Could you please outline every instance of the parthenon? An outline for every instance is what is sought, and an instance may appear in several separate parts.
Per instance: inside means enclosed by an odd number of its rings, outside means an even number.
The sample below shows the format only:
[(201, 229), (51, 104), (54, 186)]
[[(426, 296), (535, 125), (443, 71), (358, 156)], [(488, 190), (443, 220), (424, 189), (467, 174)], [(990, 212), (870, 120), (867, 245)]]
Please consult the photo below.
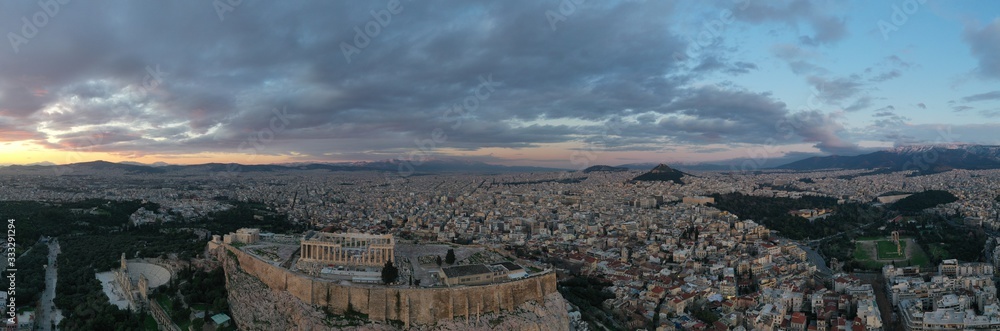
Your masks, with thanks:
[(354, 233), (336, 233), (314, 232), (310, 231), (303, 238), (301, 242), (300, 259), (306, 261), (327, 262), (331, 264), (380, 267), (387, 261), (393, 261), (395, 240), (391, 234), (381, 235)]

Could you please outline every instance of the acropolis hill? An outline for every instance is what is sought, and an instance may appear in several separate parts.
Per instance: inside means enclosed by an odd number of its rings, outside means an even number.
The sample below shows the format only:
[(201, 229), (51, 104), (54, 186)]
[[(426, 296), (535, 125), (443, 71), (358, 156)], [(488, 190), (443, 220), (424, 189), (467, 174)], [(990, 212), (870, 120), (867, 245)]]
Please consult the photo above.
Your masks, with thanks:
[[(247, 252), (251, 246), (235, 245), (211, 240), (208, 245), (209, 252), (223, 263), (227, 277), (227, 289), (234, 319), (241, 330), (275, 330), (279, 329), (320, 330), (350, 328), (388, 330), (401, 328), (446, 329), (569, 330), (569, 325), (566, 303), (556, 289), (556, 276), (554, 272), (544, 271), (528, 277), (488, 285), (447, 287), (392, 286), (354, 283), (322, 278), (291, 270)], [(352, 316), (365, 321), (345, 321)]]

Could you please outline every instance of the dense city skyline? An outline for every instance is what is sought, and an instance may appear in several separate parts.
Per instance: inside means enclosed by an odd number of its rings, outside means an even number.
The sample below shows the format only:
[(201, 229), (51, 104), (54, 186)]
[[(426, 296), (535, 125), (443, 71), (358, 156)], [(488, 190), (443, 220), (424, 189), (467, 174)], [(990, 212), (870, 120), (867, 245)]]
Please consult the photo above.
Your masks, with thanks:
[(71, 163), (98, 160), (182, 164), (214, 162), (261, 163), (363, 161), (391, 159), (454, 158), (501, 164), (574, 168), (584, 164), (715, 161), (735, 158), (857, 154), (899, 145), (945, 143), (995, 144), (1000, 112), (1000, 4), (988, 1), (940, 2), (933, 1), (847, 2), (804, 1), (620, 2), (511, 2), (480, 4), (452, 1), (393, 1), (358, 3), (270, 3), (245, 0), (176, 4), (116, 2), (97, 5), (55, 1), (0, 4), (0, 28), (7, 42), (0, 49), (0, 164)]

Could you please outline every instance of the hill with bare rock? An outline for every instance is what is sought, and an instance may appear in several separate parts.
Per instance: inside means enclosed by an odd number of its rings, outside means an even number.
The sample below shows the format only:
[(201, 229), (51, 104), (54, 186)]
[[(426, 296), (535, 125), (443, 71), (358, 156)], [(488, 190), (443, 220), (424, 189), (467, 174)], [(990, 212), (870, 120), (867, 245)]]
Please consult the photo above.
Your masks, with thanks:
[(690, 176), (690, 175), (670, 167), (664, 164), (660, 164), (648, 172), (634, 178), (633, 181), (671, 181), (675, 183), (683, 185), (684, 183), (682, 179), (685, 176)]

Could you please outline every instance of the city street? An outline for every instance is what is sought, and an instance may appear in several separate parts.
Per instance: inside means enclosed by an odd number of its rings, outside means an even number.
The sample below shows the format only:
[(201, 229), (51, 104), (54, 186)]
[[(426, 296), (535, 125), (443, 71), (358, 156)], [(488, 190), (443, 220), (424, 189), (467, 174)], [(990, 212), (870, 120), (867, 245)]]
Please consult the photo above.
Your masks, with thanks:
[(830, 269), (825, 260), (817, 251), (813, 249), (808, 245), (799, 244), (798, 247), (802, 249), (806, 252), (808, 260), (816, 266), (818, 273), (825, 277), (830, 277), (834, 272)]
[(53, 330), (52, 325), (57, 325), (62, 318), (61, 312), (55, 308), (54, 303), (57, 274), (56, 259), (60, 251), (59, 244), (54, 238), (49, 244), (49, 248), (48, 263), (45, 271), (46, 275), (46, 286), (41, 298), (41, 306), (38, 311), (38, 315), (36, 321), (37, 329), (47, 331)]

